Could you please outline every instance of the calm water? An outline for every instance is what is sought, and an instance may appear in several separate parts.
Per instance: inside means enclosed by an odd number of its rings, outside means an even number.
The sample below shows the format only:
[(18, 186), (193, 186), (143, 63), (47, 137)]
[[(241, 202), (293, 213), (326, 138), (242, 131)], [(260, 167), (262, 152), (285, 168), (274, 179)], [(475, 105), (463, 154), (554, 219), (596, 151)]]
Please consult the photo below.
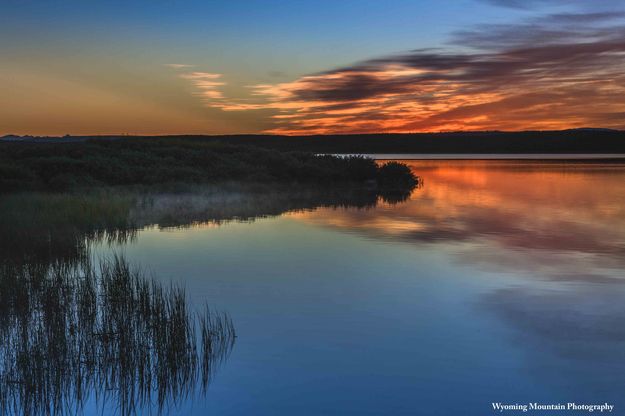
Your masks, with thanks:
[[(231, 316), (238, 337), (233, 350), (214, 377), (205, 396), (186, 401), (171, 410), (171, 414), (260, 415), (494, 415), (490, 402), (614, 403), (616, 415), (625, 410), (625, 164), (512, 161), (406, 161), (424, 181), (406, 202), (393, 205), (384, 202), (351, 204), (360, 207), (295, 205), (302, 210), (259, 209), (233, 215), (244, 220), (229, 221), (220, 209), (219, 222), (210, 221), (211, 215), (199, 201), (175, 197), (156, 203), (151, 216), (132, 238), (94, 244), (90, 249), (95, 257), (122, 251), (128, 260), (152, 270), (156, 281), (184, 285), (192, 307), (206, 304)], [(236, 198), (219, 204), (241, 203)], [(176, 214), (186, 219), (175, 225)]]

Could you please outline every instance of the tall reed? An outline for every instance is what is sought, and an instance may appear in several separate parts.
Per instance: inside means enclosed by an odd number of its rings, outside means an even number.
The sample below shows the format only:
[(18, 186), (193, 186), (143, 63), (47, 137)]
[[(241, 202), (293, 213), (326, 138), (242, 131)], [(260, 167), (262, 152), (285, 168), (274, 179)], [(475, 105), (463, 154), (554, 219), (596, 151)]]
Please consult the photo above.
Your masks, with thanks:
[(196, 314), (189, 310), (184, 290), (173, 285), (165, 287), (157, 282), (146, 279), (141, 271), (132, 268), (124, 258), (116, 256), (95, 266), (86, 260), (79, 265), (58, 263), (50, 267), (0, 266), (0, 414), (33, 415), (76, 414), (92, 399), (99, 408), (113, 410), (122, 415), (130, 415), (148, 409), (160, 412), (205, 391), (215, 371), (231, 351), (235, 340), (234, 326), (228, 315), (205, 309)]

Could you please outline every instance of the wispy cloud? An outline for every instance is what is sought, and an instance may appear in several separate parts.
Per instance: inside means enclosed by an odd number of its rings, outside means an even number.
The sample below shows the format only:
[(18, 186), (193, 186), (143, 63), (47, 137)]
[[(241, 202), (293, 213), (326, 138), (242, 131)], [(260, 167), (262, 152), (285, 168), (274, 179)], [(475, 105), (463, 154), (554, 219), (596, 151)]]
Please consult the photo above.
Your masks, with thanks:
[(189, 64), (171, 63), (167, 63), (169, 64), (164, 64), (164, 66), (175, 69), (184, 69), (194, 67), (194, 65)]
[(197, 90), (195, 94), (205, 100), (219, 100), (223, 98), (223, 94), (218, 88), (226, 84), (219, 80), (223, 74), (203, 72), (192, 72), (180, 74), (180, 78), (190, 80)]

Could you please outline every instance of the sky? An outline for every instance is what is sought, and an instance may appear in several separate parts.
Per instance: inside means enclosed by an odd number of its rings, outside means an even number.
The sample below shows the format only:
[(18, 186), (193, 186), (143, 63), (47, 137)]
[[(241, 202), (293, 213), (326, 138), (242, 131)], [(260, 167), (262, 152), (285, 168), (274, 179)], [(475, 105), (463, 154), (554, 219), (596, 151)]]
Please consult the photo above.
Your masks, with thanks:
[(625, 128), (625, 1), (505, 0), (406, 1), (348, 0), (273, 1), (147, 0), (108, 1), (46, 0), (0, 0), (0, 135), (183, 134), (277, 133), (290, 134), (417, 132), (468, 130), (545, 130), (584, 127)]

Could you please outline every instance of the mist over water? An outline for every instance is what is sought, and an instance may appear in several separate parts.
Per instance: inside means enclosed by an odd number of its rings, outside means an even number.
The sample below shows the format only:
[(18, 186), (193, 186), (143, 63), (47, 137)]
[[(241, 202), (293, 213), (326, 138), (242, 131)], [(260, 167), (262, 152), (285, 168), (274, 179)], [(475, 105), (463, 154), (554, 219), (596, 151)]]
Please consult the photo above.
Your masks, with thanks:
[[(625, 372), (625, 302), (625, 165), (614, 162), (590, 161), (415, 160), (406, 162), (424, 181), (405, 201), (363, 192), (330, 195), (322, 190), (230, 191), (103, 197), (32, 195), (3, 201), (2, 228), (3, 265), (27, 264), (42, 267), (68, 267), (121, 253), (130, 264), (142, 266), (150, 283), (184, 288), (188, 310), (202, 310), (206, 305), (227, 313), (237, 331), (236, 346), (211, 376), (209, 388), (199, 394), (178, 396), (175, 406), (167, 408), (169, 414), (271, 415), (490, 414), (492, 402), (513, 403), (612, 403), (617, 413), (624, 408)], [(0, 356), (0, 368), (7, 369), (6, 352)], [(5, 377), (1, 383), (6, 392), (13, 388)], [(14, 210), (14, 206), (29, 206), (37, 209)], [(87, 403), (85, 414), (95, 409)]]

